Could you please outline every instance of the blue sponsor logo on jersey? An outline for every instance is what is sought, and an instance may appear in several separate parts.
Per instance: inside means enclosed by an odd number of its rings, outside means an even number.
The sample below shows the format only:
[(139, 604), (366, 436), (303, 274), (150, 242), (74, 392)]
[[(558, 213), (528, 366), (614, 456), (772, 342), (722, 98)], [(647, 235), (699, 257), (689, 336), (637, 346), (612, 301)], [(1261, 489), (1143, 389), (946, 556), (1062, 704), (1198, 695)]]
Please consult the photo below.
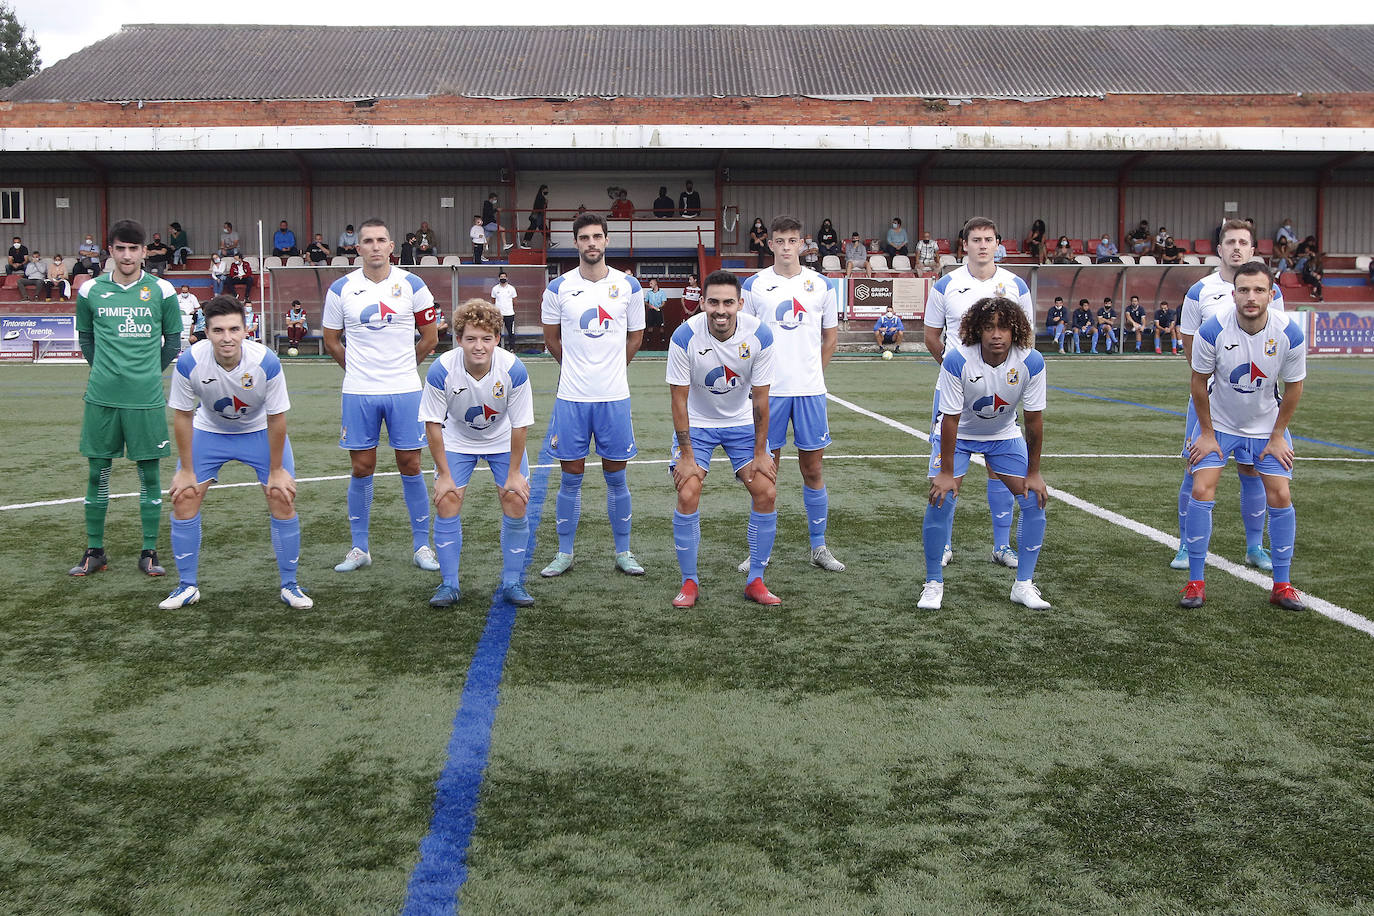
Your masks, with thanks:
[(978, 399), (972, 403), (971, 408), (976, 415), (985, 419), (993, 419), (1011, 404), (995, 393)]
[(243, 414), (249, 409), (250, 405), (234, 396), (228, 396), (213, 402), (213, 408), (217, 414), (227, 419), (234, 420), (241, 419)]
[(786, 329), (795, 329), (804, 323), (806, 310), (802, 303), (796, 297), (782, 302), (776, 307), (775, 314), (776, 320), (780, 326)]
[(364, 326), (374, 330), (382, 329), (393, 322), (396, 310), (384, 303), (378, 303), (365, 306), (359, 314), (359, 320)]
[(499, 411), (483, 404), (471, 407), (464, 413), (464, 420), (470, 428), (479, 430), (488, 428), (495, 417), (499, 416)]
[(585, 311), (579, 318), (579, 326), (587, 337), (599, 337), (610, 331), (613, 323), (613, 316), (599, 306)]
[(1230, 375), (1228, 381), (1235, 392), (1244, 394), (1253, 393), (1259, 390), (1262, 386), (1263, 380), (1268, 377), (1253, 361), (1239, 365)]
[(725, 394), (738, 387), (740, 383), (740, 375), (724, 365), (713, 369), (706, 373), (704, 380), (706, 388), (713, 393), (720, 394)]

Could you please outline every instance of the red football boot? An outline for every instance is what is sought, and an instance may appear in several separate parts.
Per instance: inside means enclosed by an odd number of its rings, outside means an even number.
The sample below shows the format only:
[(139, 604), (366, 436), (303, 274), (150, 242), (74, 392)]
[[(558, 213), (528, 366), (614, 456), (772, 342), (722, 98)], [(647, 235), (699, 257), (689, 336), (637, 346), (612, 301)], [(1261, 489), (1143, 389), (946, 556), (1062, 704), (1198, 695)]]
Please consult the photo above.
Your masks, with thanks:
[(754, 579), (747, 584), (744, 590), (745, 597), (759, 604), (769, 606), (780, 605), (782, 602), (780, 598), (769, 591), (760, 577)]

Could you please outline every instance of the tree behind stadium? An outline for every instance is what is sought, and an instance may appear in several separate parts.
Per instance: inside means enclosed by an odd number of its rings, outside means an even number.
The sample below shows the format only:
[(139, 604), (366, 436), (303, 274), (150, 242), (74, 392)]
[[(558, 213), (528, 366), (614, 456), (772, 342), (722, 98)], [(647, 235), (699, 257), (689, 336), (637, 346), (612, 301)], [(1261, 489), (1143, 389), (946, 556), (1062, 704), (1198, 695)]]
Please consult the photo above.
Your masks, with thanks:
[(21, 23), (9, 4), (0, 0), (0, 88), (11, 86), (38, 72), (41, 67), (38, 43)]

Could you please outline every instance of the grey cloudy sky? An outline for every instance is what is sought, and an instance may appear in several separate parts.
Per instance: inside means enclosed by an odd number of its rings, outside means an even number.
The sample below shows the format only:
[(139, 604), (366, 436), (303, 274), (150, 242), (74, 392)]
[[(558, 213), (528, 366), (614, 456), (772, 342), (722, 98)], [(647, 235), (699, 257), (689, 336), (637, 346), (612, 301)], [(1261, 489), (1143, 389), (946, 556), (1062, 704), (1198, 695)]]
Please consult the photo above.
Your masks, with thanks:
[[(117, 31), (124, 24), (155, 23), (255, 23), (337, 25), (509, 25), (510, 7), (502, 4), (462, 5), (446, 9), (440, 4), (406, 4), (386, 7), (386, 18), (378, 21), (378, 4), (361, 0), (326, 0), (322, 3), (297, 3), (284, 9), (279, 0), (239, 0), (234, 4), (169, 3), (164, 0), (68, 0), (56, 8), (49, 0), (8, 0), (21, 21), (39, 42), (45, 67)], [(698, 23), (768, 24), (784, 13), (789, 24), (837, 22), (834, 14), (842, 9), (845, 24), (988, 24), (1053, 23), (1061, 20), (1048, 10), (1062, 8), (1090, 17), (1076, 24), (1147, 24), (1149, 13), (1161, 5), (1102, 4), (1090, 13), (1083, 3), (1061, 5), (1023, 0), (991, 0), (958, 4), (908, 2), (897, 7), (886, 3), (838, 3), (833, 0), (793, 0), (789, 3), (740, 4), (737, 0), (695, 0), (691, 3), (645, 4), (640, 0), (613, 0), (586, 6), (537, 0), (520, 5), (522, 24), (681, 24), (687, 10)], [(1338, 2), (1305, 9), (1303, 24), (1371, 21), (1369, 5)], [(1295, 7), (1290, 0), (1256, 0), (1245, 5), (1248, 23), (1291, 23)], [(1187, 10), (1193, 17), (1177, 24), (1222, 24), (1235, 21), (1235, 5), (1215, 3), (1195, 6), (1173, 5), (1173, 10)], [(316, 10), (328, 11), (324, 18), (315, 15)]]

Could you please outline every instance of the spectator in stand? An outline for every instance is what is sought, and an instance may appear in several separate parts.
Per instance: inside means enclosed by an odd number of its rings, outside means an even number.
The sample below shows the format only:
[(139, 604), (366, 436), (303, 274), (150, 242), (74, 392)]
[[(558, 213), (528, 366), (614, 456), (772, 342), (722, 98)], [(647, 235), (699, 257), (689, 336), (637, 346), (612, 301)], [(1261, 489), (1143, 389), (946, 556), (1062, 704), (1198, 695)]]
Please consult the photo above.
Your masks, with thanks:
[(337, 255), (352, 257), (356, 257), (358, 253), (357, 250), (358, 238), (353, 224), (347, 224), (345, 230), (341, 232), (337, 240), (336, 251)]
[(190, 290), (188, 284), (182, 284), (177, 296), (178, 307), (182, 318), (181, 346), (183, 350), (193, 342), (190, 338), (194, 323), (195, 312), (200, 306), (199, 300)]
[(1160, 226), (1154, 237), (1152, 249), (1151, 253), (1156, 257), (1160, 257), (1170, 237), (1166, 227)]
[(286, 330), (290, 348), (299, 348), (301, 342), (308, 332), (308, 317), (300, 300), (293, 300), (285, 318)]
[(829, 218), (824, 218), (815, 239), (819, 249), (820, 256), (824, 258), (830, 256), (841, 258), (843, 254), (843, 248), (837, 232)]
[(501, 251), (513, 247), (513, 243), (508, 243), (502, 248), (502, 234), (500, 228), (499, 217), (500, 209), (498, 203), (499, 199), (497, 193), (492, 192), (483, 204), (482, 215), (483, 227), (487, 237), (486, 244), (498, 246), (492, 250)]
[(1275, 260), (1275, 268), (1279, 273), (1287, 269), (1296, 247), (1298, 243), (1298, 239), (1292, 227), (1291, 218), (1286, 217), (1275, 235), (1273, 256)]
[(146, 268), (149, 272), (161, 277), (165, 275), (171, 255), (171, 248), (161, 240), (159, 233), (154, 233), (151, 240), (146, 247)]
[[(700, 305), (702, 291), (699, 285), (697, 275), (691, 274), (688, 278), (682, 297), (684, 312), (689, 316), (695, 313)], [(688, 185), (690, 190), (690, 181)]]
[(1323, 300), (1323, 278), (1324, 274), (1322, 254), (1314, 252), (1305, 261), (1301, 274), (1302, 282), (1310, 287), (1310, 297), (1318, 302)]
[[(416, 261), (427, 256), (439, 257), (439, 249), (437, 236), (427, 221), (423, 221), (415, 234), (417, 241)], [(480, 217), (474, 217), (480, 222)]]
[(23, 273), (29, 259), (29, 249), (23, 244), (20, 236), (14, 236), (12, 242), (11, 248), (7, 250), (6, 274)]
[(547, 193), (549, 189), (548, 185), (541, 184), (534, 199), (528, 223), (528, 228), (521, 243), (521, 247), (528, 249), (533, 236), (536, 231), (543, 232), (546, 228), (545, 218), (548, 205)]
[(1314, 236), (1309, 235), (1296, 246), (1293, 253), (1294, 263), (1292, 268), (1295, 273), (1302, 274), (1304, 270), (1308, 259), (1317, 252), (1317, 244)]
[(938, 244), (932, 239), (928, 230), (922, 232), (922, 238), (915, 244), (916, 265), (917, 271), (922, 274), (934, 271), (938, 260)]
[(1159, 257), (1160, 263), (1167, 264), (1179, 264), (1183, 263), (1183, 258), (1184, 250), (1176, 244), (1172, 236), (1167, 236)]
[(173, 222), (169, 223), (169, 246), (172, 252), (171, 263), (175, 266), (185, 266), (186, 258), (194, 253), (189, 244), (189, 238), (179, 222)]
[(235, 231), (231, 222), (225, 221), (219, 239), (218, 253), (223, 259), (240, 253), (240, 235)]
[(663, 327), (664, 323), (662, 310), (667, 298), (667, 292), (661, 289), (656, 279), (650, 279), (648, 288), (644, 292), (644, 298), (646, 322), (646, 328)]
[(47, 267), (46, 298), (50, 300), (55, 292), (61, 301), (67, 301), (71, 291), (71, 286), (67, 276), (67, 266), (60, 253), (55, 255)]
[(1128, 236), (1129, 247), (1132, 254), (1137, 257), (1141, 255), (1148, 254), (1152, 247), (1152, 238), (1147, 220), (1141, 220), (1137, 226)]
[(1047, 329), (1057, 346), (1060, 354), (1064, 354), (1064, 337), (1067, 326), (1067, 310), (1062, 297), (1055, 297), (1054, 304), (1047, 312)]
[(1089, 300), (1083, 297), (1072, 314), (1070, 330), (1073, 336), (1073, 347), (1074, 353), (1081, 353), (1081, 337), (1094, 329), (1095, 323), (1093, 312), (1089, 307)]
[(1103, 234), (1096, 247), (1096, 264), (1118, 263), (1122, 263), (1119, 256), (1119, 250), (1108, 234)]
[(244, 302), (244, 311), (245, 339), (259, 340), (260, 330), (259, 317), (255, 312), (250, 302)]
[(507, 350), (514, 351), (514, 335), (515, 309), (514, 302), (518, 295), (516, 288), (510, 283), (506, 271), (500, 271), (497, 283), (491, 288), (490, 297), (501, 315), (504, 332), (504, 345)]
[[(234, 254), (229, 264), (225, 284), (231, 293), (246, 301), (250, 303), (254, 284), (253, 270), (249, 262), (239, 254)], [(243, 295), (239, 297), (237, 291), (239, 287), (243, 287)]]
[(1046, 225), (1042, 219), (1037, 218), (1033, 222), (1024, 242), (1027, 254), (1031, 256), (1036, 264), (1042, 264), (1046, 262), (1048, 254), (1046, 242)]
[(212, 257), (209, 273), (214, 295), (220, 295), (223, 291), (229, 266), (229, 262), (216, 253)]
[(206, 338), (206, 319), (203, 308), (198, 304), (193, 314), (192, 325), (191, 331), (187, 338), (189, 343), (193, 344)]
[[(22, 301), (38, 301), (38, 293), (40, 289), (44, 292), (45, 298), (49, 298), (49, 289), (47, 283), (47, 265), (42, 261), (40, 252), (35, 250), (27, 256), (23, 269), (23, 274), (18, 281), (18, 287)], [(26, 288), (33, 291), (32, 299), (24, 293)]]
[(1005, 260), (1007, 253), (1006, 247), (1002, 241), (1000, 236), (998, 236), (998, 243), (994, 252), (994, 263), (1000, 263)]
[(888, 344), (892, 344), (894, 353), (899, 352), (904, 336), (904, 325), (900, 317), (896, 315), (894, 306), (890, 302), (885, 312), (874, 324), (874, 334), (880, 358), (885, 351)]
[(694, 190), (692, 181), (687, 180), (684, 189), (679, 196), (678, 205), (679, 214), (684, 217), (698, 217), (701, 211), (701, 199), (699, 193)]
[(886, 233), (885, 240), (880, 249), (890, 258), (898, 254), (909, 254), (909, 240), (900, 218), (894, 216)]
[(846, 271), (848, 275), (853, 275), (862, 269), (866, 272), (868, 252), (858, 232), (854, 232), (845, 248)]
[(633, 219), (635, 212), (635, 208), (632, 202), (628, 198), (626, 190), (620, 188), (609, 212), (610, 219)]
[(93, 240), (93, 235), (87, 234), (78, 248), (78, 254), (76, 266), (72, 274), (81, 273), (97, 276), (101, 273), (101, 252), (100, 245)]
[(966, 239), (961, 229), (954, 248), (953, 255), (957, 263), (963, 263), (967, 254), (967, 250)]
[(666, 186), (660, 186), (657, 198), (653, 201), (653, 213), (654, 217), (660, 219), (671, 218), (676, 215), (676, 209), (673, 199), (667, 195)]
[(1161, 301), (1155, 313), (1154, 320), (1155, 348), (1156, 354), (1161, 354), (1163, 340), (1167, 337), (1171, 342), (1171, 353), (1176, 356), (1182, 344), (1181, 335), (1177, 326), (1177, 315), (1167, 301)]
[(801, 254), (801, 259), (804, 266), (814, 270), (818, 270), (820, 257), (819, 247), (811, 236), (807, 236), (804, 242)]
[(1051, 258), (1052, 263), (1057, 264), (1071, 264), (1075, 263), (1075, 257), (1069, 240), (1067, 236), (1061, 236), (1058, 240)]
[(486, 261), (484, 254), (486, 239), (486, 233), (480, 215), (474, 215), (472, 225), (469, 231), (475, 265)]
[(405, 237), (398, 256), (398, 265), (405, 267), (411, 267), (416, 266), (418, 259), (418, 236), (413, 232), (408, 232)]
[(1123, 343), (1125, 333), (1135, 333), (1135, 352), (1140, 352), (1144, 334), (1147, 328), (1145, 310), (1141, 304), (1138, 296), (1132, 296), (1125, 313), (1125, 331), (1123, 335)]
[(324, 241), (321, 233), (316, 233), (307, 249), (307, 257), (312, 264), (327, 264), (331, 257), (331, 251), (328, 245)]
[(1114, 350), (1116, 343), (1116, 328), (1118, 317), (1111, 297), (1104, 297), (1102, 306), (1096, 312), (1096, 323), (1091, 342), (1091, 352), (1096, 354), (1100, 335), (1106, 335), (1106, 353), (1110, 353)]
[(765, 257), (769, 250), (768, 245), (768, 231), (761, 218), (757, 216), (750, 230), (749, 250), (756, 254), (756, 266), (762, 268), (765, 264)]
[(299, 256), (300, 252), (294, 232), (290, 229), (287, 221), (283, 219), (279, 224), (279, 229), (273, 234), (273, 249), (272, 254), (280, 257)]

